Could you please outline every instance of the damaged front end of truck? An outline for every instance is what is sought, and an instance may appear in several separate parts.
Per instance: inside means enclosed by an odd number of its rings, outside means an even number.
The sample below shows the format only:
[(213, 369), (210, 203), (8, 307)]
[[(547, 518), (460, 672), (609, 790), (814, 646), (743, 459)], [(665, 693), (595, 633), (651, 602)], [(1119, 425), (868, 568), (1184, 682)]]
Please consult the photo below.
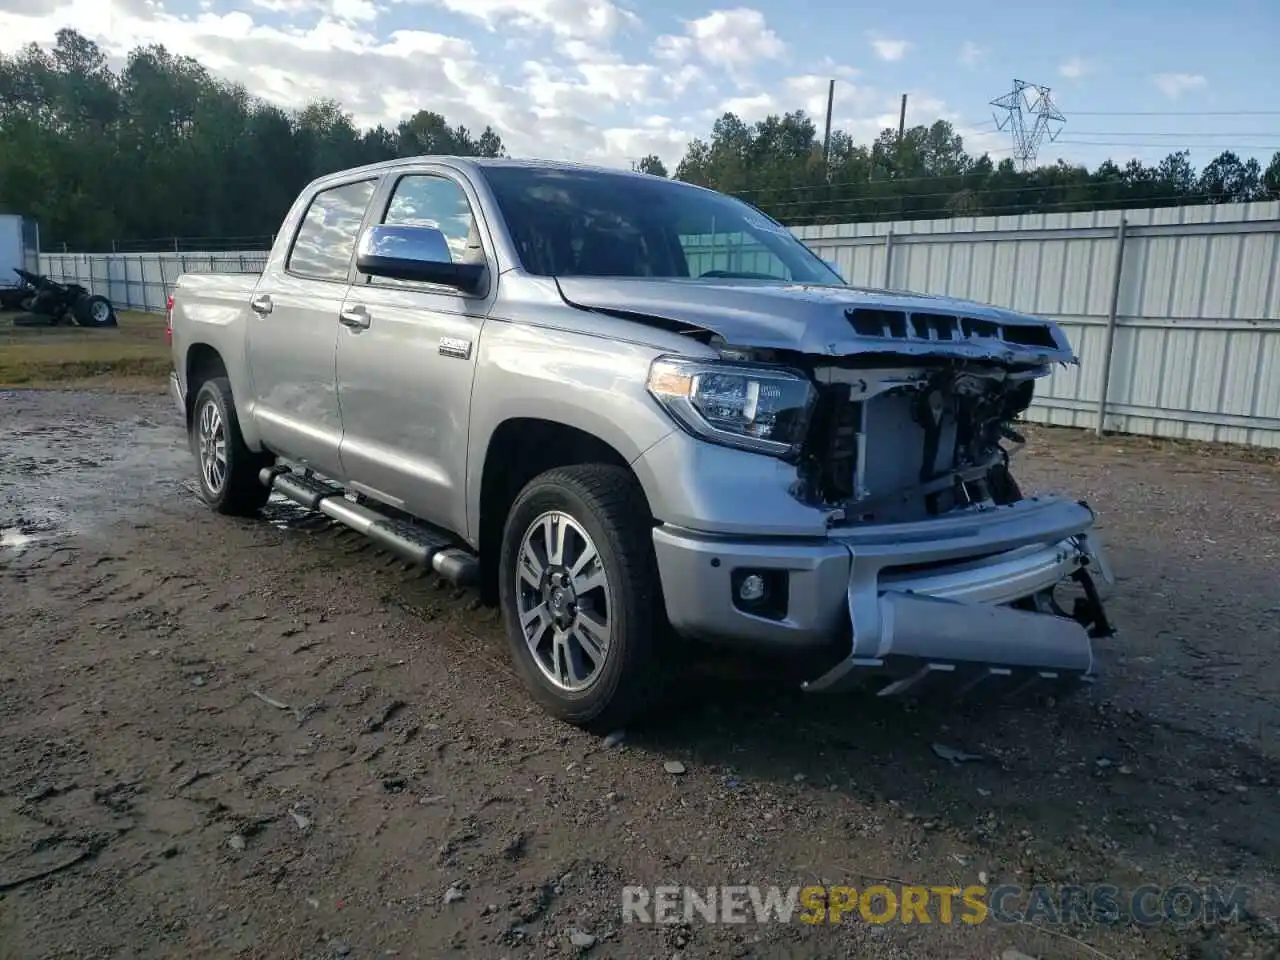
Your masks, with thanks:
[[(747, 392), (761, 424), (792, 420), (787, 435), (804, 439), (778, 456), (795, 466), (789, 495), (825, 517), (826, 539), (821, 547), (742, 552), (724, 565), (756, 563), (789, 599), (734, 621), (742, 631), (764, 636), (763, 619), (776, 619), (780, 644), (823, 629), (838, 632), (839, 659), (803, 686), (815, 692), (869, 686), (881, 696), (928, 695), (935, 686), (961, 696), (1071, 691), (1096, 675), (1092, 640), (1113, 635), (1097, 581), (1114, 582), (1086, 503), (1065, 497), (1024, 495), (1010, 467), (1010, 453), (1024, 442), (1016, 427), (1032, 400), (1037, 380), (1076, 360), (1062, 331), (1050, 320), (964, 301), (832, 286), (722, 284), (632, 285), (626, 298), (607, 303), (584, 282), (563, 284), (569, 302), (630, 319), (679, 318), (678, 330), (712, 348), (726, 368), (783, 372), (806, 385), (790, 397), (788, 382), (764, 378)], [(708, 367), (710, 406), (722, 388), (726, 411), (743, 402), (739, 386)], [(714, 590), (705, 566), (682, 569), (705, 590)], [(691, 375), (672, 370), (673, 391), (696, 390)], [(728, 555), (730, 547), (718, 544), (709, 555)], [(663, 563), (675, 553), (661, 542)], [(848, 613), (825, 610), (833, 601)]]
[(850, 550), (848, 654), (804, 688), (823, 692), (867, 685), (881, 696), (929, 695), (941, 687), (953, 695), (1065, 693), (1095, 678), (1092, 640), (1114, 635), (1097, 582), (1114, 583), (1087, 503), (1058, 497), (1024, 496), (1011, 470), (1010, 453), (1026, 442), (1015, 426), (1032, 401), (1035, 385), (1057, 363), (1077, 362), (1057, 326), (1017, 315), (978, 316), (905, 306), (848, 307), (844, 312), (855, 337), (832, 345), (824, 357), (721, 346), (725, 359), (798, 363), (816, 386), (817, 397), (796, 466), (795, 498), (828, 512), (829, 536)]

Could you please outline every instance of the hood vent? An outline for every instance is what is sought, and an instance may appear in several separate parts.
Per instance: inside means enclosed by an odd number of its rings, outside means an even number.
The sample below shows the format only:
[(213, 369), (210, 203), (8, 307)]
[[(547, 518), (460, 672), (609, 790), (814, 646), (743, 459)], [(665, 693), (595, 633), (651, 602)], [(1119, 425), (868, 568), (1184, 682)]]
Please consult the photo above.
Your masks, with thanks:
[(971, 339), (992, 339), (1024, 347), (1060, 348), (1048, 326), (1039, 325), (1002, 324), (986, 319), (947, 314), (864, 308), (846, 310), (846, 315), (855, 332), (861, 336), (891, 339), (942, 342), (959, 342)]

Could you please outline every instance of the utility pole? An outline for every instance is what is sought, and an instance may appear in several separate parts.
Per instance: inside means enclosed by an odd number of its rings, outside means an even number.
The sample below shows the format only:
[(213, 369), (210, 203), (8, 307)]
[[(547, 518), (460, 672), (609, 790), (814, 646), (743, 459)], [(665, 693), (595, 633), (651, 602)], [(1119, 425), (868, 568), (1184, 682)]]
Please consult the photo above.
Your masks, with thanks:
[(831, 130), (835, 84), (835, 80), (833, 77), (829, 82), (829, 86), (827, 102), (823, 153), (824, 163), (824, 167), (829, 166)]
[(900, 173), (902, 166), (902, 150), (905, 127), (905, 122), (908, 94), (904, 93), (901, 98), (899, 122), (895, 147), (895, 174)]
[[(901, 97), (899, 122), (895, 147), (895, 161), (900, 159), (900, 153), (905, 130), (905, 120), (908, 95), (904, 93)], [(873, 142), (871, 149), (870, 160), (868, 167), (868, 182), (873, 181), (873, 176), (877, 151), (876, 150), (877, 143)]]

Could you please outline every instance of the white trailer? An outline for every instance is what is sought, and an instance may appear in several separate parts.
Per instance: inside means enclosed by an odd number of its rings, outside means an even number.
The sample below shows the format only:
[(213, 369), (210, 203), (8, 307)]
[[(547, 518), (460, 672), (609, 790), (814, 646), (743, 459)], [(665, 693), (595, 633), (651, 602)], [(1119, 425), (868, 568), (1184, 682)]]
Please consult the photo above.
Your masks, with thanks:
[(25, 253), (23, 217), (0, 214), (0, 285), (13, 285), (18, 283), (18, 278), (13, 272), (15, 268), (28, 268)]

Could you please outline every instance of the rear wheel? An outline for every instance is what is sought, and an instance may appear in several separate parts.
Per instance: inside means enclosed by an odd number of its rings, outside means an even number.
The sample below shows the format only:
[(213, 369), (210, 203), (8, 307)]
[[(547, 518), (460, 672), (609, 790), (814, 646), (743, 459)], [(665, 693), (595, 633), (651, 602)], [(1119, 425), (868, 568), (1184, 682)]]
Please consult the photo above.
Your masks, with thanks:
[(663, 650), (666, 626), (647, 505), (636, 479), (624, 468), (594, 464), (552, 469), (535, 478), (519, 494), (506, 520), (500, 563), (500, 600), (513, 660), (534, 697), (554, 717), (602, 733), (627, 724), (652, 707), (662, 695)]
[(194, 402), (190, 426), (190, 442), (197, 460), (200, 489), (203, 499), (218, 513), (242, 516), (253, 515), (264, 505), (271, 491), (259, 481), (258, 474), (263, 466), (269, 465), (271, 459), (248, 449), (239, 428), (229, 381), (224, 376), (208, 380), (200, 387)]

